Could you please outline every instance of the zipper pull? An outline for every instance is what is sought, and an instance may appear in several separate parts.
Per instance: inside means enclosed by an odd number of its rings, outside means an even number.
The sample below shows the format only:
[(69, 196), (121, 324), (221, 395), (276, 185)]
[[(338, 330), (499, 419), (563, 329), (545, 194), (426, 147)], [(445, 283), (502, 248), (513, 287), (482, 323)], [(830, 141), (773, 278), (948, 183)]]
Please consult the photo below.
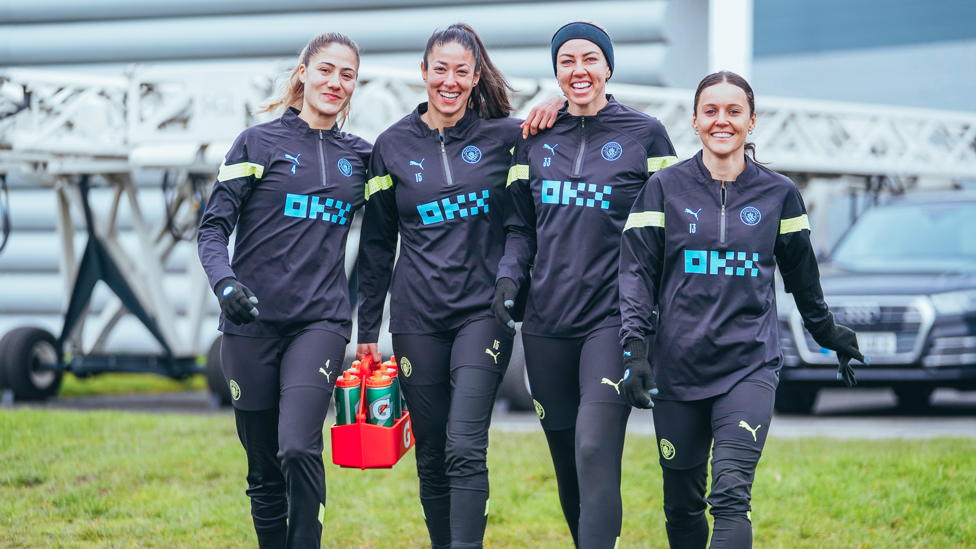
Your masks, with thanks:
[(452, 186), (454, 185), (452, 172), (451, 172), (449, 159), (446, 153), (445, 140), (443, 135), (439, 136), (440, 144), (441, 151), (445, 174), (447, 182), (447, 186)]
[(322, 131), (320, 130), (318, 130), (318, 133), (320, 141), (324, 140), (323, 139)]
[(727, 189), (723, 180), (721, 191), (721, 215), (720, 238), (720, 244), (724, 245), (726, 241), (726, 211)]

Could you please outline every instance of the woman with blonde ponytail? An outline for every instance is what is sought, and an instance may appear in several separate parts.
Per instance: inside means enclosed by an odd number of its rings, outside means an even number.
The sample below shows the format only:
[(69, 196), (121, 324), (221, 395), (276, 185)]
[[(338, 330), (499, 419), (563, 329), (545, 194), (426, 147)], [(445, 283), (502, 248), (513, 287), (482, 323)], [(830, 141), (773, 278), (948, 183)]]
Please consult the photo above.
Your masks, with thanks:
[[(221, 366), (231, 390), (238, 433), (247, 455), (247, 494), (251, 499), (251, 513), (260, 549), (319, 548), (326, 500), (322, 428), (351, 333), (350, 300), (344, 267), (346, 239), (353, 215), (364, 203), (367, 166), (372, 147), (367, 141), (339, 130), (347, 115), (359, 68), (359, 47), (343, 34), (331, 33), (314, 37), (302, 52), (298, 65), (263, 105), (263, 111), (282, 111), (278, 119), (246, 129), (237, 139), (222, 163), (198, 233), (199, 255), (220, 304)], [(237, 228), (233, 262), (228, 257), (228, 239)]]

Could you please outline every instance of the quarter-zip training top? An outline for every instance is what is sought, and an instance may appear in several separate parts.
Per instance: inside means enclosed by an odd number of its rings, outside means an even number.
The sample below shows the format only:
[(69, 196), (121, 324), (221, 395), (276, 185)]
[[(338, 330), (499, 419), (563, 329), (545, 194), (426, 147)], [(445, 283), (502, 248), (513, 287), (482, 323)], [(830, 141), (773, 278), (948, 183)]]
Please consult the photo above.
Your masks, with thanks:
[(651, 174), (676, 162), (676, 154), (663, 125), (656, 119), (618, 103), (608, 95), (608, 104), (593, 116), (573, 116), (564, 108), (551, 129), (518, 141), (508, 179), (509, 188), (505, 227), (507, 232), (505, 254), (499, 265), (497, 278), (510, 277), (521, 288), (531, 276), (522, 329), (525, 334), (555, 337), (578, 337), (598, 328), (620, 325), (617, 275), (621, 233), (635, 198)]
[[(219, 327), (222, 332), (255, 337), (285, 337), (307, 328), (329, 330), (349, 340), (351, 333), (351, 306), (344, 264), (346, 241), (353, 214), (363, 205), (367, 164), (372, 146), (365, 140), (334, 128), (330, 130), (313, 130), (298, 115), (299, 111), (289, 107), (280, 118), (246, 129), (237, 139), (222, 164), (199, 229), (197, 250), (212, 287), (229, 275), (236, 278), (257, 296), (260, 314), (254, 322), (238, 327), (221, 317)], [(236, 226), (233, 262), (229, 261), (228, 240)]]
[(622, 316), (621, 343), (634, 338), (645, 340), (654, 332), (650, 314), (656, 304), (660, 312), (650, 358), (661, 400), (697, 400), (727, 393), (736, 383), (751, 375), (776, 387), (781, 360), (773, 271), (778, 263), (786, 291), (792, 293), (807, 327), (826, 320), (828, 309), (823, 300), (817, 263), (809, 237), (809, 223), (802, 197), (793, 182), (746, 157), (746, 169), (733, 181), (713, 181), (699, 154), (652, 176), (638, 197), (624, 229), (620, 263), (620, 289)]
[[(444, 128), (441, 136), (420, 118), (427, 110), (426, 102), (378, 136), (371, 159), (358, 264), (359, 296), (359, 343), (377, 342), (387, 289), (392, 293), (390, 332), (404, 334), (431, 333), (456, 328), (469, 319), (489, 315), (494, 290), (495, 272), (504, 247), (502, 199), (514, 144), (521, 135), (518, 118), (483, 119), (470, 107), (454, 127)], [(399, 257), (393, 269), (398, 233), (400, 241)]]

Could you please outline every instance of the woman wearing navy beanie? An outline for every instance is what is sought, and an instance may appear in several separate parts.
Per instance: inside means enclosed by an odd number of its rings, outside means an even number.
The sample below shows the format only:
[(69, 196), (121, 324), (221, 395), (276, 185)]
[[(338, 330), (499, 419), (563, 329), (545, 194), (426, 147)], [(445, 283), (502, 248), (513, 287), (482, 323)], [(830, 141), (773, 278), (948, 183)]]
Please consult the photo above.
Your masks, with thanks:
[(538, 415), (546, 435), (556, 473), (561, 505), (576, 546), (585, 549), (611, 549), (619, 542), (622, 514), (620, 491), (621, 456), (630, 408), (618, 388), (625, 372), (617, 335), (621, 325), (617, 280), (621, 235), (635, 197), (653, 173), (678, 161), (664, 127), (658, 120), (616, 102), (604, 89), (614, 69), (613, 44), (605, 31), (593, 23), (575, 22), (561, 27), (552, 38), (552, 56), (555, 74), (568, 103), (550, 130), (517, 142), (508, 182), (505, 253), (499, 264), (493, 310), (499, 325), (515, 334), (511, 310), (518, 292), (531, 278), (522, 327), (527, 371)]

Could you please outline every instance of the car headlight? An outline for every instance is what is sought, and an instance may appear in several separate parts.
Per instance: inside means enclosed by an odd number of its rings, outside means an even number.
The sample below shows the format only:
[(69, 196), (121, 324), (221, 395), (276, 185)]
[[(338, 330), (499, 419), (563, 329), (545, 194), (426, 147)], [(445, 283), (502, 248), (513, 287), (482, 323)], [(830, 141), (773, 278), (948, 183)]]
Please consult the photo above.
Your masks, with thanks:
[(950, 315), (961, 315), (976, 312), (976, 290), (966, 290), (933, 294), (929, 296), (936, 310), (939, 314)]

